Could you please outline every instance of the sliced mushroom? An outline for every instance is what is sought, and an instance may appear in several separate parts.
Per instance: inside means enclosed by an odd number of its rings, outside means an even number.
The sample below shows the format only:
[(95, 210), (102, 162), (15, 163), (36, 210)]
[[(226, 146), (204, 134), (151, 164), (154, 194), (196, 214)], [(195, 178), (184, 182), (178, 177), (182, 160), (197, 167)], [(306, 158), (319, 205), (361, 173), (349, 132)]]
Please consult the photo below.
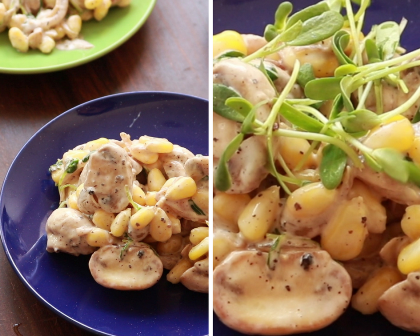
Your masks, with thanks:
[(379, 253), (382, 260), (386, 262), (388, 265), (392, 266), (397, 267), (398, 256), (402, 249), (410, 243), (410, 239), (406, 236), (402, 236), (398, 237), (394, 237), (383, 246)]
[(193, 291), (204, 293), (208, 293), (209, 287), (209, 265), (208, 258), (201, 260), (196, 262), (193, 267), (190, 268), (182, 274), (180, 280), (183, 285), (189, 289)]
[(98, 206), (108, 213), (118, 213), (126, 208), (129, 202), (125, 190), (125, 186), (132, 187), (134, 179), (133, 169), (130, 158), (125, 150), (119, 146), (113, 143), (109, 143), (102, 146), (95, 152), (91, 153), (90, 157), (80, 177), (79, 184), (83, 183), (84, 187), (79, 195), (78, 204), (79, 209), (83, 212), (91, 214), (96, 210)]
[(97, 250), (92, 256), (89, 262), (89, 268), (93, 277), (97, 283), (105, 287), (121, 290), (141, 290), (146, 289), (156, 284), (161, 277), (163, 272), (162, 262), (160, 260), (150, 248), (145, 245), (134, 245), (130, 247), (124, 253), (123, 246), (107, 245)]
[(59, 24), (63, 19), (67, 13), (69, 1), (67, 0), (56, 0), (54, 8), (49, 12), (47, 16), (40, 18), (29, 18), (22, 27), (25, 34), (30, 34), (35, 28), (40, 27), (44, 31), (48, 30), (53, 27)]
[(192, 178), (197, 182), (204, 178), (204, 177), (208, 176), (209, 172), (209, 157), (207, 156), (196, 156), (192, 158), (187, 160), (185, 164), (185, 169), (186, 175), (191, 177)]
[(87, 228), (89, 231), (94, 225), (80, 212), (70, 208), (59, 208), (52, 212), (48, 219), (46, 224), (47, 240), (47, 252), (63, 252), (78, 256), (81, 254), (85, 255), (93, 253), (97, 248), (93, 247), (87, 244), (85, 234), (79, 234), (78, 228)]
[(413, 272), (408, 275), (407, 279), (393, 286), (389, 289), (379, 298), (378, 305), (379, 311), (393, 324), (399, 328), (413, 332), (420, 333), (420, 315), (418, 311), (420, 296), (420, 272)]
[(186, 174), (184, 166), (187, 160), (194, 158), (194, 154), (187, 149), (178, 145), (174, 145), (172, 152), (168, 153), (160, 154), (159, 159), (162, 163), (163, 167), (168, 178), (182, 176), (186, 176)]
[(351, 281), (349, 276), (342, 266), (332, 260), (328, 253), (324, 251), (281, 253), (273, 271), (267, 267), (267, 258), (268, 254), (256, 251), (232, 252), (228, 258), (214, 270), (213, 301), (215, 312), (226, 325), (241, 332), (249, 334), (279, 335), (308, 332), (320, 329), (335, 321), (346, 309), (350, 301), (352, 290)]

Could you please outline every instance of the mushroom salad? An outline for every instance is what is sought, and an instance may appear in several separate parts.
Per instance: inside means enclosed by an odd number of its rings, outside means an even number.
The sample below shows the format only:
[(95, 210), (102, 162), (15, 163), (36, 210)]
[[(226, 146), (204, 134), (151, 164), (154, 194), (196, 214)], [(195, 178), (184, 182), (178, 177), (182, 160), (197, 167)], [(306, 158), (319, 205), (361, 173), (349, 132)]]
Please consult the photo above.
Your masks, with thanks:
[(132, 140), (129, 134), (121, 133), (121, 140), (101, 138), (78, 146), (64, 153), (63, 157), (50, 167), (51, 176), (58, 188), (60, 196), (60, 205), (49, 217), (46, 224), (48, 252), (63, 252), (75, 255), (90, 255), (89, 269), (96, 282), (105, 287), (121, 290), (144, 290), (156, 284), (162, 276), (164, 269), (168, 270), (167, 280), (174, 284), (181, 283), (190, 290), (208, 293), (208, 257), (209, 243), (208, 212), (208, 157), (191, 153), (188, 149), (171, 143), (167, 139), (145, 136)]
[(107, 15), (110, 8), (114, 6), (125, 7), (129, 5), (132, 0), (0, 0), (0, 32), (7, 30), (9, 39), (13, 47), (20, 52), (26, 52), (31, 49), (37, 49), (44, 53), (51, 53), (55, 48), (63, 50), (80, 49), (88, 49), (94, 46), (80, 37), (82, 26), (82, 22), (93, 19), (100, 21)]
[(332, 323), (350, 307), (364, 314), (379, 312), (393, 324), (405, 330), (420, 333), (420, 257), (420, 67), (420, 49), (408, 53), (399, 43), (407, 22), (403, 17), (400, 22), (386, 21), (370, 28), (362, 26), (371, 1), (325, 0), (294, 13), (291, 2), (281, 2), (274, 16), (274, 23), (266, 26), (263, 37), (226, 30), (213, 37), (213, 152), (214, 174), (213, 305), (215, 313), (226, 326), (246, 334), (283, 335), (316, 331)]

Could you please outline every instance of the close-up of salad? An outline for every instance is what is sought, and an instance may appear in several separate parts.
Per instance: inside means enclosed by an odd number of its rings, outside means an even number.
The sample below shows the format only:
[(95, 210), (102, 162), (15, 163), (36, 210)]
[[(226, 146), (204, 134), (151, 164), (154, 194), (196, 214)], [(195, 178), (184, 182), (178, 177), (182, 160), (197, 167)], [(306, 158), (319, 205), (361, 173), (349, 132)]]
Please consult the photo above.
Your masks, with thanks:
[(273, 15), (274, 22), (263, 27), (261, 36), (232, 30), (225, 30), (213, 36), (213, 162), (214, 166), (213, 231), (213, 309), (220, 321), (229, 328), (245, 334), (284, 335), (317, 331), (329, 326), (349, 309), (365, 315), (380, 314), (393, 325), (406, 331), (420, 333), (420, 316), (417, 311), (420, 286), (420, 122), (420, 50), (406, 51), (400, 41), (408, 22), (403, 16), (399, 21), (384, 21), (369, 27), (364, 24), (371, 5), (371, 1), (325, 0), (297, 11), (291, 2), (281, 2)]

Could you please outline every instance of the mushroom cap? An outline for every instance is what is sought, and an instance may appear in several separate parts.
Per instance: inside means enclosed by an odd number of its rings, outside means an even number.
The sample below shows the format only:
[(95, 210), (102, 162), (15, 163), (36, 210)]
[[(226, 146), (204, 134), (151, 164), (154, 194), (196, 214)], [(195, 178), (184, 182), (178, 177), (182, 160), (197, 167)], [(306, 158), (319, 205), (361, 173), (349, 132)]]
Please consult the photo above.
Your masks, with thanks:
[(408, 275), (407, 279), (389, 288), (378, 300), (378, 309), (392, 324), (402, 329), (413, 332), (420, 333), (420, 315), (418, 311), (420, 296), (420, 272), (413, 272)]
[(190, 268), (182, 274), (180, 280), (183, 285), (189, 289), (193, 291), (204, 293), (208, 293), (209, 289), (209, 265), (208, 258), (201, 260), (196, 262), (193, 267)]
[(105, 287), (121, 290), (141, 290), (149, 288), (158, 282), (162, 275), (163, 271), (162, 262), (150, 248), (145, 245), (135, 246), (131, 246), (123, 253), (123, 246), (110, 245), (106, 245), (97, 250), (92, 256), (89, 262), (89, 268), (93, 277), (97, 283)]
[[(281, 335), (314, 331), (322, 328), (333, 322), (344, 312), (350, 301), (352, 290), (350, 277), (343, 267), (334, 261), (326, 251), (301, 252), (290, 252), (281, 254), (273, 271), (267, 265), (267, 253), (256, 251), (233, 252), (214, 271), (213, 299), (215, 312), (226, 325), (243, 333), (250, 334)], [(311, 261), (305, 263), (303, 259)]]

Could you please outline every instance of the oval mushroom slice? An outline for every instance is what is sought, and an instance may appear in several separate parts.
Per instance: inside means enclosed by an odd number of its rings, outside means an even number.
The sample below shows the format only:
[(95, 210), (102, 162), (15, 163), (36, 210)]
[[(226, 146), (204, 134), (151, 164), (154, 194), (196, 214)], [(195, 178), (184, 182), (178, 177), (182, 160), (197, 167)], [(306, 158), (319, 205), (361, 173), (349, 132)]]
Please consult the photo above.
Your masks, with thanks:
[(145, 246), (131, 246), (124, 253), (123, 246), (108, 245), (102, 247), (93, 254), (89, 262), (89, 268), (93, 277), (97, 283), (105, 287), (121, 290), (141, 290), (149, 288), (158, 282), (162, 275), (163, 269), (162, 263), (152, 250)]
[(183, 273), (180, 279), (181, 283), (190, 290), (203, 293), (208, 293), (209, 287), (209, 271), (208, 273), (209, 265), (208, 258), (198, 261), (193, 266)]
[(420, 272), (413, 272), (408, 275), (407, 279), (393, 286), (384, 293), (378, 300), (378, 306), (379, 310), (391, 323), (400, 328), (413, 332), (420, 333), (420, 315), (418, 311), (420, 295)]
[(302, 252), (292, 252), (281, 254), (274, 270), (269, 269), (267, 265), (267, 253), (255, 251), (234, 252), (221, 264), (214, 270), (214, 309), (216, 313), (225, 324), (234, 329), (247, 334), (281, 335), (314, 331), (322, 328), (333, 322), (344, 312), (350, 301), (352, 289), (350, 277), (341, 265), (332, 260), (328, 253), (324, 251)]

